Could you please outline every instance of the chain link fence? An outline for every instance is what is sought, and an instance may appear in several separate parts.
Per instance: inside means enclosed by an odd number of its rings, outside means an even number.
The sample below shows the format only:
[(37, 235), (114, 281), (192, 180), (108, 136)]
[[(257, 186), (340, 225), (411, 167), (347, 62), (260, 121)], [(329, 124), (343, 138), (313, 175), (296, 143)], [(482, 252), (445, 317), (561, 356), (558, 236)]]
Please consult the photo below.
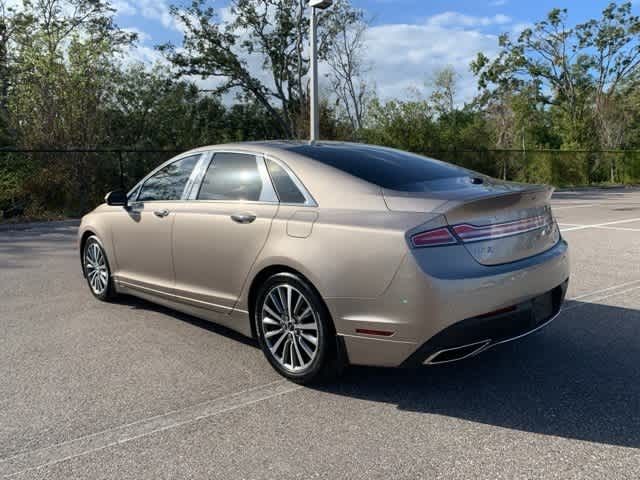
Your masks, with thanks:
[(127, 190), (131, 187), (150, 170), (180, 152), (171, 150), (105, 150), (76, 149), (72, 150), (0, 150), (0, 218), (22, 217), (37, 218), (53, 218), (63, 216), (79, 216), (102, 202), (105, 194), (109, 191), (119, 189)]
[(640, 184), (640, 150), (610, 151), (558, 150), (454, 150), (427, 152), (429, 156), (460, 165), (495, 177), (513, 181), (532, 183), (543, 183), (561, 187), (601, 184)]
[[(0, 218), (8, 219), (13, 217), (50, 218), (81, 215), (101, 202), (106, 192), (117, 189), (128, 190), (149, 171), (164, 161), (177, 154), (179, 150), (87, 149), (50, 150), (6, 150), (0, 150)], [(530, 183), (545, 183), (560, 187), (596, 184), (640, 184), (640, 151), (625, 151), (503, 150), (463, 150), (451, 149), (444, 151), (418, 152), (499, 178)]]

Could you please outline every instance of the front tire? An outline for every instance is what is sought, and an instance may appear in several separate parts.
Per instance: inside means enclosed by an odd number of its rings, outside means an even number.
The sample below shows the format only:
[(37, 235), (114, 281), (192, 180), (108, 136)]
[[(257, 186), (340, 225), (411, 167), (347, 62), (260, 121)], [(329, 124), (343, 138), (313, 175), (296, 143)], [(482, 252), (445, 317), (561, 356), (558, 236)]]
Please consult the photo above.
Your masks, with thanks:
[(86, 279), (90, 290), (94, 297), (102, 301), (109, 301), (115, 297), (115, 290), (106, 253), (101, 243), (97, 237), (93, 235), (85, 242), (82, 258), (82, 262), (84, 273)]
[(336, 344), (336, 340), (329, 314), (321, 298), (307, 282), (297, 275), (290, 273), (279, 273), (270, 277), (261, 285), (256, 298), (254, 316), (259, 343), (265, 356), (275, 370), (285, 377), (297, 383), (304, 384), (316, 383), (330, 379), (340, 372)]

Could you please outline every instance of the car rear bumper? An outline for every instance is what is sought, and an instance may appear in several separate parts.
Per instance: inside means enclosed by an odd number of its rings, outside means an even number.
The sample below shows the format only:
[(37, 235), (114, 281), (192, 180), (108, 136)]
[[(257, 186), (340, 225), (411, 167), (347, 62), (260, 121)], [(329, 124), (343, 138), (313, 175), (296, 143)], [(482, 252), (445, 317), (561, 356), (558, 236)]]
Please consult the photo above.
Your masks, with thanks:
[(521, 338), (537, 331), (550, 323), (558, 314), (567, 291), (568, 279), (549, 292), (517, 305), (506, 311), (497, 312), (491, 315), (483, 315), (467, 319), (456, 323), (443, 330), (427, 341), (401, 364), (405, 367), (417, 366), (423, 364), (433, 365), (451, 362), (468, 358), (496, 345)]
[[(407, 255), (386, 292), (379, 297), (371, 299), (350, 299), (340, 298), (326, 299), (335, 322), (337, 333), (343, 337), (350, 363), (362, 365), (387, 366), (403, 366), (425, 363), (439, 363), (449, 356), (458, 359), (473, 355), (496, 344), (525, 335), (542, 327), (556, 315), (565, 296), (569, 274), (569, 259), (567, 243), (561, 241), (548, 251), (521, 261), (499, 266), (481, 266), (464, 251), (451, 252), (456, 255), (447, 259), (430, 249), (429, 257), (418, 257), (411, 253)], [(532, 316), (532, 310), (542, 308), (538, 303), (548, 294), (552, 299), (548, 311)], [(362, 333), (363, 331), (386, 332), (384, 337)], [(463, 351), (445, 353), (444, 350), (466, 347)], [(470, 267), (463, 269), (465, 263)]]

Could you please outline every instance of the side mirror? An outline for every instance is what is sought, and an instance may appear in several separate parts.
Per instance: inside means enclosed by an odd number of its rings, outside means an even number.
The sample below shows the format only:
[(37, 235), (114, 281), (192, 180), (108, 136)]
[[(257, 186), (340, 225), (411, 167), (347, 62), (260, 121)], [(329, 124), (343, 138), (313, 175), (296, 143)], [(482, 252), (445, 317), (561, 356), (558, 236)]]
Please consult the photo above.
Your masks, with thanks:
[(121, 191), (113, 191), (108, 193), (105, 197), (105, 201), (108, 205), (113, 206), (121, 206), (126, 207), (128, 202), (127, 196), (125, 192)]

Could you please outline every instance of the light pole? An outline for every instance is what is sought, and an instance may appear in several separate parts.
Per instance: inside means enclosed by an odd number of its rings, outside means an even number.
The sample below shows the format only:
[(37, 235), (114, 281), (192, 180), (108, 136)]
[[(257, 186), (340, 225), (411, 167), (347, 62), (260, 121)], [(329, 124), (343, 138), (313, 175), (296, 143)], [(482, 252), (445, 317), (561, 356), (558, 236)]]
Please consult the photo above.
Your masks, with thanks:
[(320, 124), (319, 111), (318, 76), (317, 43), (317, 9), (324, 10), (332, 6), (333, 0), (309, 0), (309, 6), (311, 9), (310, 45), (311, 58), (310, 60), (311, 80), (310, 105), (311, 103), (310, 126), (310, 143), (313, 144), (319, 139), (319, 128)]

